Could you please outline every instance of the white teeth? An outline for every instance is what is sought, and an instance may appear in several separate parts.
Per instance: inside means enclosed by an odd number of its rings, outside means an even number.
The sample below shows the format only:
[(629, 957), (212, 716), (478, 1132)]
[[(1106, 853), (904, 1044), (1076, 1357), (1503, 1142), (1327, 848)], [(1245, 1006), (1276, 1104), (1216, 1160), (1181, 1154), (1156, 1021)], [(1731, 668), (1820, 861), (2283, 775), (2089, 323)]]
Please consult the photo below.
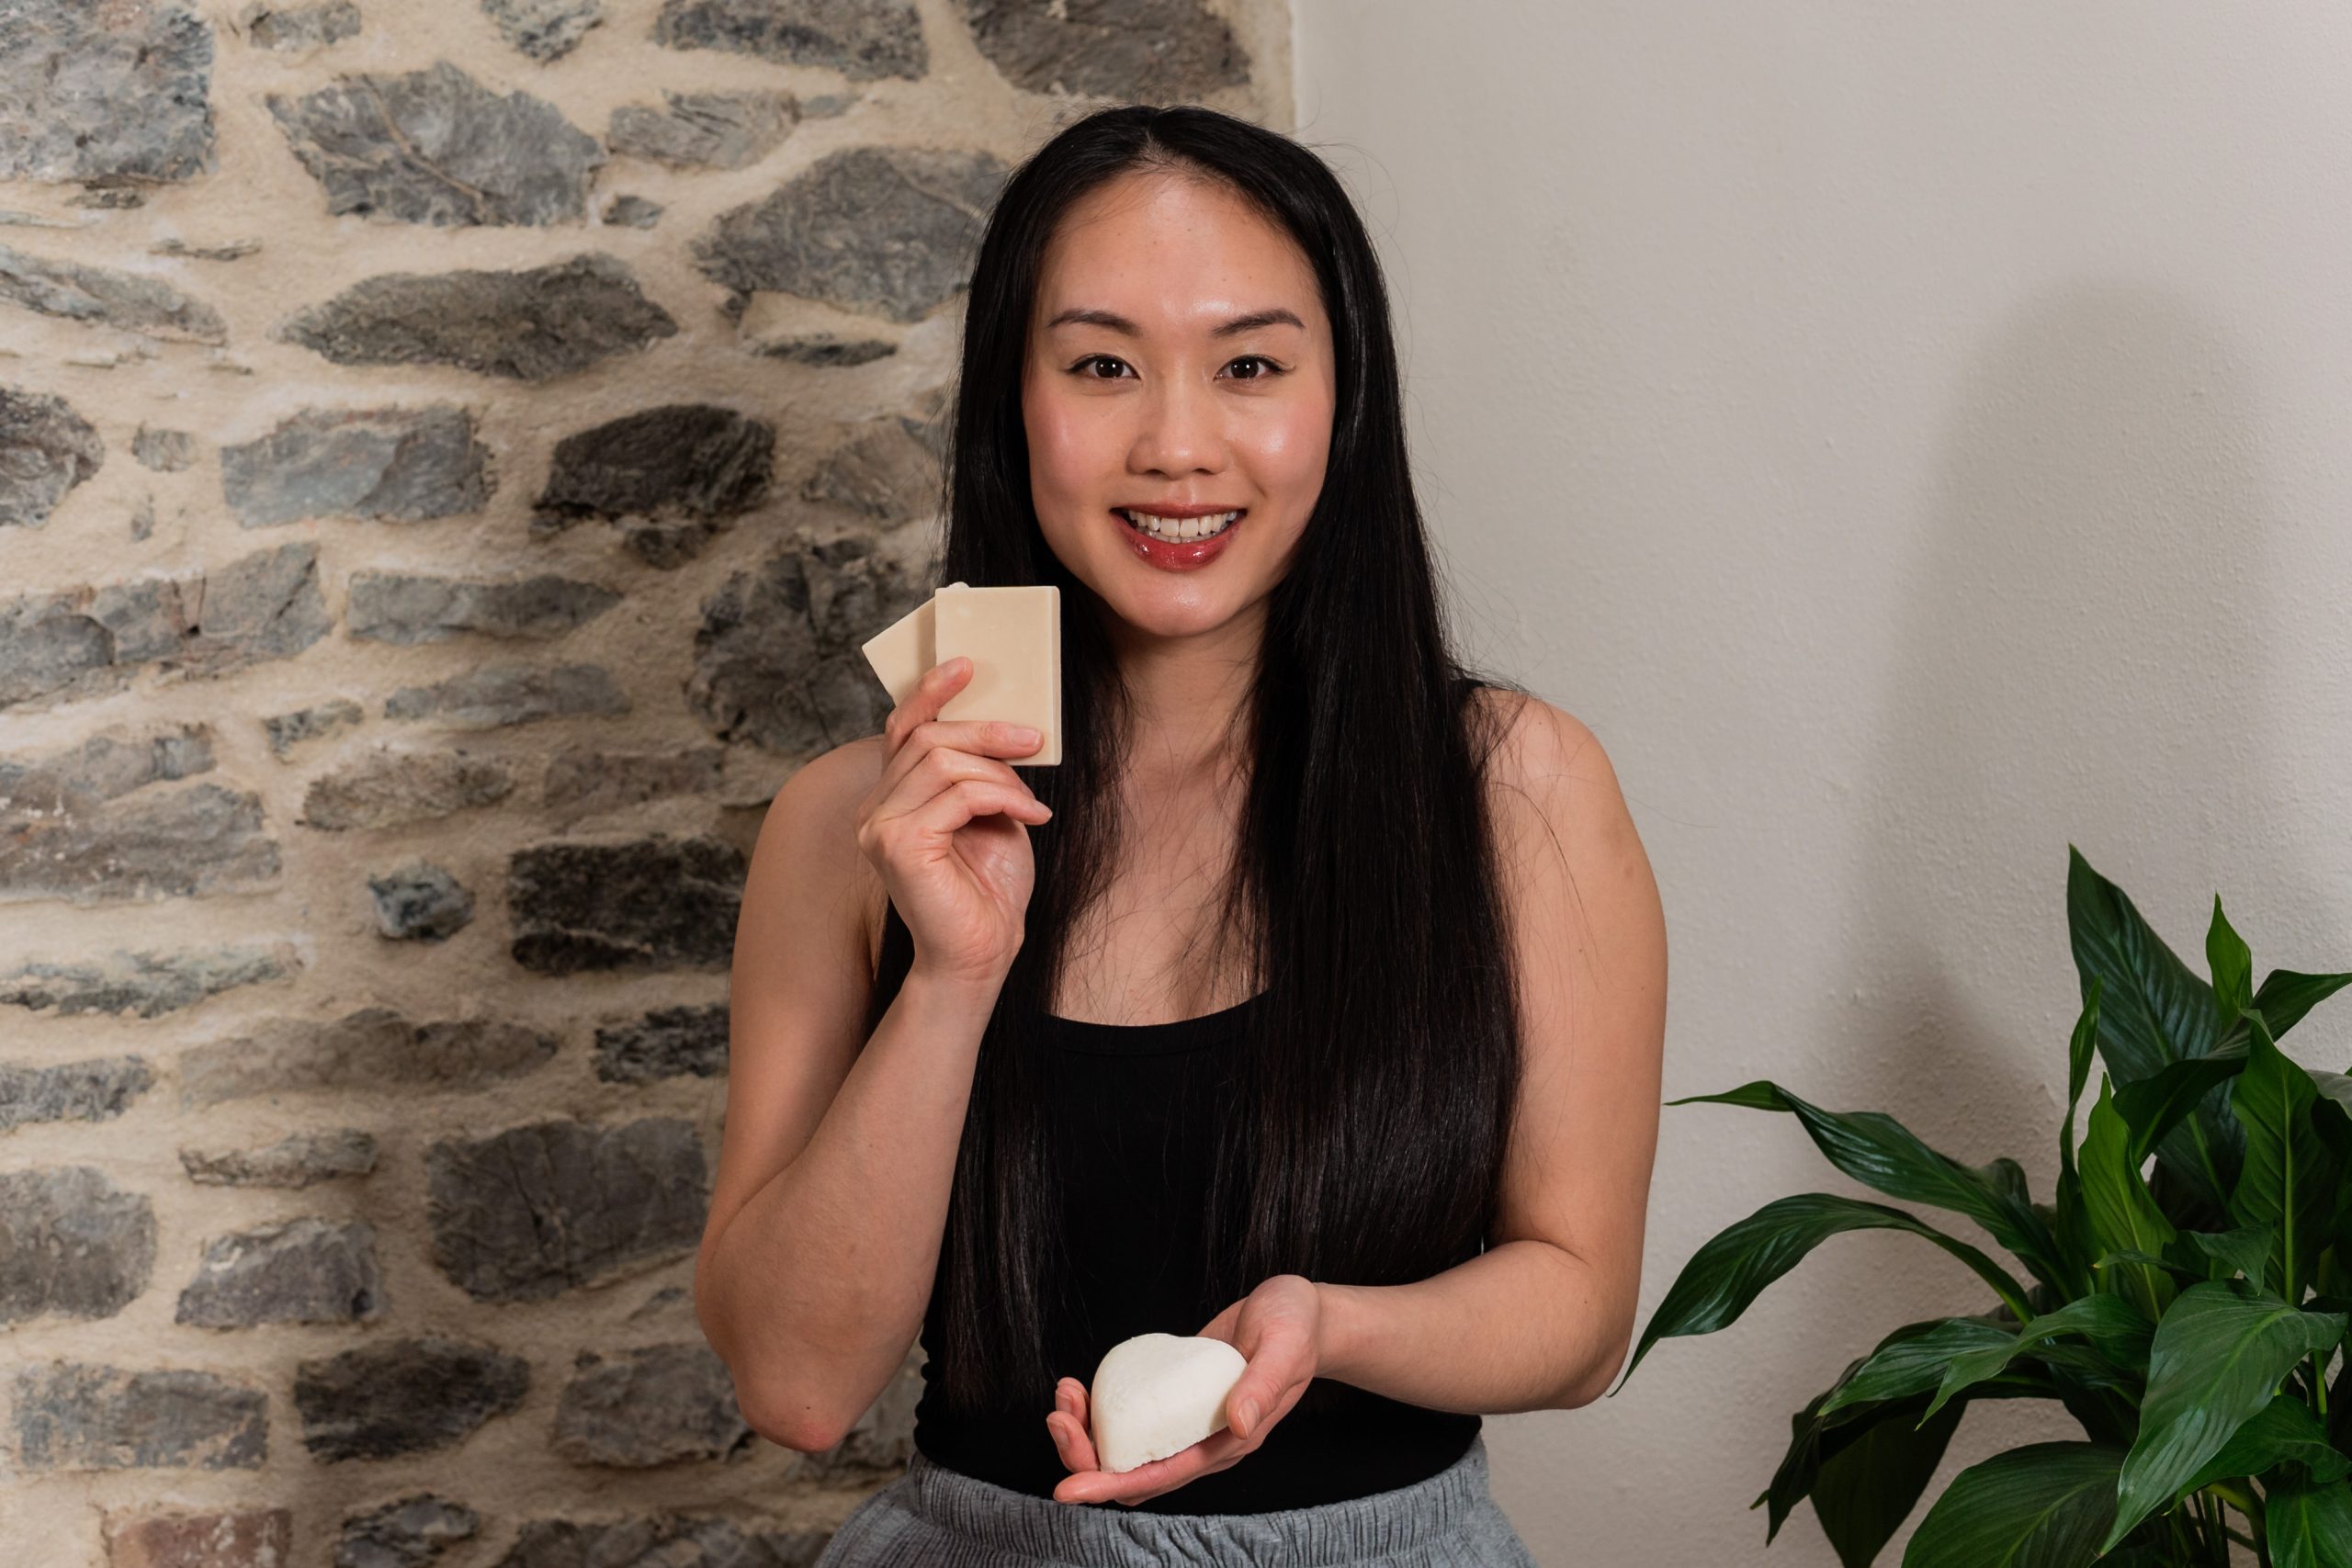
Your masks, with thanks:
[(1140, 530), (1151, 536), (1172, 542), (1181, 542), (1208, 537), (1221, 532), (1241, 514), (1238, 510), (1194, 518), (1177, 519), (1164, 518), (1125, 509), (1121, 514)]

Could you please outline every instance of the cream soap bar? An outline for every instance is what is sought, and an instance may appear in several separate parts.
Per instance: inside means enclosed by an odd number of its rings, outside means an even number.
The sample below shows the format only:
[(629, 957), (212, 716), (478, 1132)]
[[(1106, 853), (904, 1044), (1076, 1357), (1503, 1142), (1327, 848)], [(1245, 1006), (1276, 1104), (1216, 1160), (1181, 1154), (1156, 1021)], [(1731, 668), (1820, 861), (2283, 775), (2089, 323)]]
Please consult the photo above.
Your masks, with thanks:
[(934, 595), (860, 646), (862, 652), (896, 705), (903, 704), (923, 675), (940, 660), (934, 655)]
[(1052, 585), (976, 588), (954, 583), (938, 591), (932, 601), (934, 663), (968, 656), (975, 669), (968, 682), (942, 705), (941, 718), (982, 719), (1033, 726), (1043, 735), (1040, 748), (1029, 756), (1006, 759), (1017, 766), (1057, 765), (1061, 759), (1060, 642), (1057, 587)]

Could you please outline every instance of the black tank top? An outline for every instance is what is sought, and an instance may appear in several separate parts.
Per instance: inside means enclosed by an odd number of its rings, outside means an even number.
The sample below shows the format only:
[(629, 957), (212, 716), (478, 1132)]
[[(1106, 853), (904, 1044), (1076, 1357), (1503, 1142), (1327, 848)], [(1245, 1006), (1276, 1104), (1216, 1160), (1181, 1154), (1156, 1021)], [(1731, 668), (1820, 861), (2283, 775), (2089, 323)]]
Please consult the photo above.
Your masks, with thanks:
[[(1208, 1015), (1159, 1024), (1114, 1025), (1031, 1014), (1049, 1057), (1049, 1122), (1070, 1156), (1062, 1168), (1090, 1173), (1068, 1194), (1066, 1218), (1085, 1325), (1083, 1364), (1056, 1370), (1089, 1383), (1101, 1356), (1119, 1341), (1149, 1331), (1192, 1336), (1227, 1302), (1201, 1310), (1195, 1299), (1202, 1279), (1209, 1119), (1222, 1113), (1232, 1044), (1255, 999)], [(1322, 1505), (1408, 1485), (1442, 1472), (1461, 1458), (1482, 1427), (1481, 1416), (1414, 1406), (1320, 1377), (1257, 1449), (1235, 1464), (1134, 1506), (1156, 1513), (1259, 1513)], [(944, 1292), (934, 1288), (923, 1326), (927, 1359), (911, 1440), (931, 1461), (1028, 1495), (1047, 1497), (1068, 1473), (1045, 1422), (1055, 1407), (1050, 1385), (1028, 1406), (959, 1420), (935, 1394), (944, 1335)], [(1457, 1263), (1478, 1253), (1475, 1240)]]

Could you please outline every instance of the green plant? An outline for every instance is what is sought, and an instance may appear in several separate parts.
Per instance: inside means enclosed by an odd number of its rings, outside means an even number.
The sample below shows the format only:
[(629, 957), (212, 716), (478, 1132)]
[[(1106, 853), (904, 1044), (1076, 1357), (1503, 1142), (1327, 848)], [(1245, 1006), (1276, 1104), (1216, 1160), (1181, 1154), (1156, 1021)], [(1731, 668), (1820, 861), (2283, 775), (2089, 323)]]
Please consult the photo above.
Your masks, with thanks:
[[(2335, 1367), (2352, 1303), (2352, 1077), (2298, 1066), (2276, 1042), (2352, 976), (2275, 971), (2254, 989), (2250, 952), (2215, 904), (2206, 943), (2212, 980), (2194, 976), (2122, 895), (2070, 846), (2067, 912), (2084, 1004), (2069, 1046), (2067, 1106), (2052, 1203), (2034, 1202), (2016, 1160), (1967, 1167), (1932, 1149), (1888, 1115), (1820, 1110), (1767, 1080), (1671, 1103), (1714, 1102), (1792, 1113), (1838, 1169), (1889, 1198), (1951, 1210), (1975, 1223), (2015, 1260), (2007, 1264), (1894, 1206), (1817, 1192), (1779, 1199), (1708, 1241), (1685, 1267), (1643, 1331), (1624, 1377), (1661, 1338), (1720, 1330), (1825, 1238), (1859, 1228), (1901, 1229), (1935, 1244), (1973, 1269), (1998, 1303), (1985, 1311), (1899, 1326), (1792, 1418), (1792, 1442), (1763, 1495), (1770, 1540), (1798, 1501), (1808, 1498), (1846, 1568), (1871, 1563), (1922, 1495), (1967, 1404), (1982, 1399), (2051, 1398), (2080, 1423), (2086, 1440), (2022, 1446), (1962, 1471), (1929, 1509), (1905, 1550), (1903, 1568), (2169, 1568), (2227, 1563), (2233, 1540), (2275, 1568), (2352, 1567), (2352, 1391)], [(2095, 1052), (2106, 1067), (2078, 1148), (2074, 1125)]]

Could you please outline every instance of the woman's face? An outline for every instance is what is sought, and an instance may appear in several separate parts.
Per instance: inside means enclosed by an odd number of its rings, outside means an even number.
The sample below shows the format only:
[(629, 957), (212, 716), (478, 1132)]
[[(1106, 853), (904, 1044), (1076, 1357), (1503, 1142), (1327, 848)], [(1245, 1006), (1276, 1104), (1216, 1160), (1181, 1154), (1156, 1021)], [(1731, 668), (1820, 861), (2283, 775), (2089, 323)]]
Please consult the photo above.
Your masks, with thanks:
[[(1065, 566), (1129, 626), (1152, 637), (1176, 638), (1216, 630), (1261, 602), (1285, 571), (1324, 482), (1335, 400), (1332, 336), (1310, 265), (1290, 238), (1230, 193), (1205, 181), (1160, 174), (1126, 175), (1097, 189), (1071, 209), (1047, 248), (1032, 322), (1022, 391), (1034, 503), (1046, 540)], [(1186, 541), (1172, 519), (1155, 537), (1121, 513), (1155, 508), (1242, 513), (1216, 535)], [(1190, 523), (1194, 533), (1216, 523), (1215, 514)]]

